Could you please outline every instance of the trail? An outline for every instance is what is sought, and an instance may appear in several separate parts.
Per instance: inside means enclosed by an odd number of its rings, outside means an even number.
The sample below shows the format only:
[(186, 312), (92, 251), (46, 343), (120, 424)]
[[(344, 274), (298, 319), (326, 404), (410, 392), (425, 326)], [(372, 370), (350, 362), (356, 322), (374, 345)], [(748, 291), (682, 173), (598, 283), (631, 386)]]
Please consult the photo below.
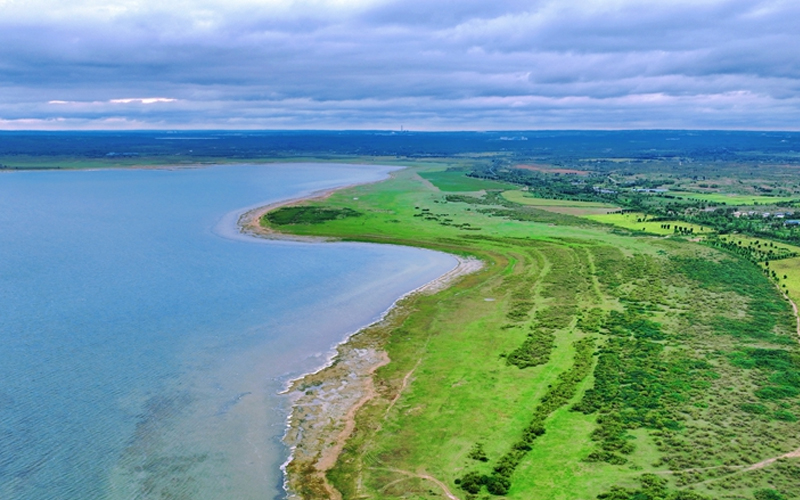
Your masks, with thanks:
[(746, 468), (745, 471), (748, 471), (760, 469), (777, 461), (781, 459), (788, 458), (800, 458), (800, 449), (798, 449), (793, 451), (777, 457), (767, 459), (752, 465)]
[[(410, 477), (424, 479), (432, 482), (439, 486), (445, 495), (451, 500), (460, 500), (460, 498), (453, 494), (449, 489), (446, 484), (431, 475), (424, 473), (414, 473), (394, 468), (383, 468), (381, 469), (386, 470), (401, 474)], [(388, 485), (395, 484), (400, 481), (394, 481)], [(379, 467), (374, 469), (380, 469)]]
[(393, 407), (407, 387), (410, 378), (421, 362), (422, 358), (420, 357), (414, 366), (404, 377), (400, 388), (397, 393), (391, 401), (384, 415), (384, 420), (386, 418)]
[(794, 301), (786, 294), (784, 292), (784, 295), (789, 301), (791, 305), (796, 319), (797, 325), (796, 329), (797, 329), (798, 340), (800, 341), (800, 315), (798, 312), (798, 307)]

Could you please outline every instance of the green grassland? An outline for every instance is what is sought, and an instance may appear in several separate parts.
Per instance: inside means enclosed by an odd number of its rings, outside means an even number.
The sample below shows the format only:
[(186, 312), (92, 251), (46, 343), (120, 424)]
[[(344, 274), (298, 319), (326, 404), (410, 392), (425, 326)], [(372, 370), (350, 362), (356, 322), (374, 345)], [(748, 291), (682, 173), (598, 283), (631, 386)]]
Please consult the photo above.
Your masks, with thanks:
[(763, 238), (758, 238), (742, 234), (729, 235), (721, 236), (721, 239), (725, 241), (735, 242), (736, 244), (748, 247), (761, 248), (767, 249), (768, 248), (774, 249), (777, 253), (787, 252), (800, 253), (800, 247), (785, 243), (770, 240)]
[[(360, 241), (412, 245), (479, 257), (487, 266), (436, 295), (414, 297), (406, 320), (381, 342), (393, 361), (376, 372), (378, 396), (358, 412), (356, 429), (328, 477), (345, 498), (424, 499), (447, 498), (440, 486), (422, 476), (431, 476), (443, 482), (458, 498), (561, 499), (790, 499), (800, 493), (800, 466), (797, 459), (781, 460), (752, 471), (750, 465), (800, 448), (800, 357), (791, 307), (759, 267), (733, 252), (690, 241), (615, 230), (589, 220), (511, 203), (495, 195), (444, 195), (440, 190), (479, 191), (493, 186), (479, 179), (457, 179), (450, 173), (411, 169), (395, 172), (389, 181), (345, 189), (322, 201), (304, 203), (308, 210), (279, 209), (261, 222), (279, 231)], [(660, 222), (623, 222), (616, 225), (659, 235)], [(417, 171), (439, 190), (420, 180)]]
[(486, 189), (512, 189), (516, 186), (508, 183), (479, 179), (466, 176), (464, 171), (456, 170), (424, 170), (418, 174), (442, 191), (455, 192), (463, 192), (478, 191)]
[(796, 303), (800, 300), (800, 257), (771, 261), (768, 267), (777, 274), (780, 286)]
[(735, 194), (730, 193), (712, 192), (703, 193), (701, 192), (675, 191), (669, 191), (669, 195), (706, 201), (717, 204), (738, 205), (744, 206), (761, 205), (780, 205), (791, 200), (792, 198), (757, 195)]
[(647, 220), (646, 215), (642, 213), (634, 213), (628, 212), (626, 213), (598, 214), (586, 215), (585, 218), (606, 224), (608, 224), (633, 231), (637, 231), (661, 236), (672, 235), (676, 233), (675, 228), (677, 227), (691, 229), (691, 234), (701, 234), (713, 232), (709, 228), (696, 224), (677, 221), (657, 221)]
[(569, 215), (604, 215), (612, 211), (617, 211), (621, 207), (605, 203), (597, 202), (577, 201), (562, 199), (551, 199), (537, 198), (526, 193), (520, 190), (507, 190), (502, 193), (502, 197), (511, 202), (534, 207), (542, 210)]

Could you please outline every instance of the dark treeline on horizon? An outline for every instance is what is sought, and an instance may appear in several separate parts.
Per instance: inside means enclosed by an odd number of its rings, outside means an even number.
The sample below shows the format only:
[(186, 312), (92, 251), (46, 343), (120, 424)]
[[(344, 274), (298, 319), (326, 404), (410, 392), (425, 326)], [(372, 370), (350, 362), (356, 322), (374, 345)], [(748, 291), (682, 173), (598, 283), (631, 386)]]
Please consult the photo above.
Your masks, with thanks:
[(343, 155), (418, 157), (495, 153), (522, 160), (565, 161), (592, 158), (629, 158), (634, 160), (691, 158), (696, 161), (738, 161), (800, 163), (800, 132), (685, 131), (657, 130), (653, 131), (508, 131), (486, 132), (403, 132), (381, 131), (147, 131), (113, 132), (0, 132), (0, 157), (29, 156), (72, 156), (88, 158), (181, 156), (188, 158), (264, 158), (273, 157)]

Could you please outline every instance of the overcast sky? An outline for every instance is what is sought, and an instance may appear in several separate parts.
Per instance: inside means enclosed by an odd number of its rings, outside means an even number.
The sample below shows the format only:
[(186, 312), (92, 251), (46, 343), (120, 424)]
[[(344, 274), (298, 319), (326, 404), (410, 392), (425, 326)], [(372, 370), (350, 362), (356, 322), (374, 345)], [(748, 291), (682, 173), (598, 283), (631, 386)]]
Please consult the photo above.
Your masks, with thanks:
[(0, 0), (0, 129), (141, 129), (145, 128), (390, 129), (435, 130), (681, 128), (800, 130), (800, 1), (705, 0), (543, 0)]

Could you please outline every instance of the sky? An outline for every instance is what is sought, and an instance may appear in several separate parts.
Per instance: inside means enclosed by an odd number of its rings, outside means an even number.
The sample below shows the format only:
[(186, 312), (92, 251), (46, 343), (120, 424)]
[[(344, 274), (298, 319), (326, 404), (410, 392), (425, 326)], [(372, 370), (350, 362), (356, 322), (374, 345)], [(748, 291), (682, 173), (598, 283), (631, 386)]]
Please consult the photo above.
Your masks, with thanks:
[(793, 0), (582, 0), (0, 0), (0, 130), (171, 129), (330, 129), (443, 130), (636, 129), (703, 129), (800, 130), (800, 2)]

